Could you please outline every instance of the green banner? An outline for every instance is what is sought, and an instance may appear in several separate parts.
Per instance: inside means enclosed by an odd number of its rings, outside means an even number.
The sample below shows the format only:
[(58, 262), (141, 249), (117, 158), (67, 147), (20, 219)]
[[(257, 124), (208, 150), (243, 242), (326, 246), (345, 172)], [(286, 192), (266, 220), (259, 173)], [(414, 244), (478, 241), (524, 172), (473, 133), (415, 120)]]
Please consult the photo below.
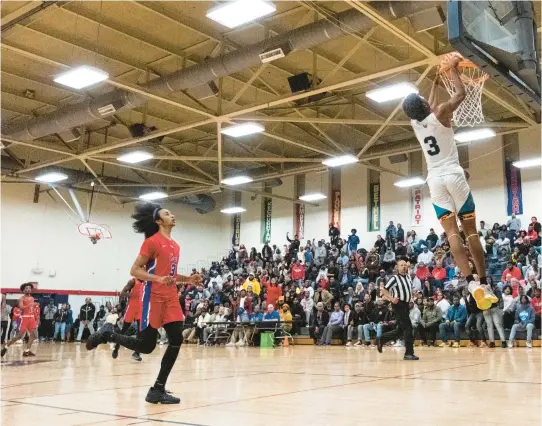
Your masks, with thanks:
[(272, 207), (272, 199), (268, 198), (263, 198), (263, 203), (262, 222), (261, 231), (262, 243), (267, 243), (271, 242), (271, 229)]
[(376, 231), (380, 231), (380, 184), (376, 183), (374, 184), (370, 184), (370, 192), (369, 196), (370, 206), (369, 229), (370, 232)]

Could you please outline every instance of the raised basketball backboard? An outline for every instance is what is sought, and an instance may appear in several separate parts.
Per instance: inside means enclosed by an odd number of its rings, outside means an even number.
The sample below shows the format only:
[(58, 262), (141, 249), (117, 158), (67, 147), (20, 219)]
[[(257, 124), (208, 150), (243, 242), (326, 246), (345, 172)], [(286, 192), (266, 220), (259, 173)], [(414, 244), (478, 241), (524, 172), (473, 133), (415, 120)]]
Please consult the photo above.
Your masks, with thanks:
[(537, 112), (541, 110), (540, 67), (537, 50), (537, 29), (535, 12), (532, 1), (472, 1), (450, 0), (448, 4), (448, 37), (452, 46), (466, 58), (488, 73), (492, 79), (507, 88)]

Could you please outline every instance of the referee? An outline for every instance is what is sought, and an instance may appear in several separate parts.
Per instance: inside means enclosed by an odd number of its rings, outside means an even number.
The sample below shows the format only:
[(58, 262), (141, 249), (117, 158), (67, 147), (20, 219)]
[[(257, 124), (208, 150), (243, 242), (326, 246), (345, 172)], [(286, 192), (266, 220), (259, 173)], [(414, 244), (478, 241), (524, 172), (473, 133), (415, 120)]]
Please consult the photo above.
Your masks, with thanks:
[(414, 355), (414, 341), (413, 330), (409, 315), (409, 303), (412, 298), (412, 283), (408, 273), (408, 267), (406, 262), (402, 260), (397, 263), (398, 274), (393, 275), (385, 285), (381, 286), (381, 296), (393, 303), (393, 310), (395, 314), (397, 322), (397, 326), (394, 330), (384, 333), (381, 337), (376, 340), (378, 352), (382, 353), (382, 348), (385, 343), (392, 340), (397, 340), (402, 329), (406, 350), (403, 360), (418, 360), (419, 358)]

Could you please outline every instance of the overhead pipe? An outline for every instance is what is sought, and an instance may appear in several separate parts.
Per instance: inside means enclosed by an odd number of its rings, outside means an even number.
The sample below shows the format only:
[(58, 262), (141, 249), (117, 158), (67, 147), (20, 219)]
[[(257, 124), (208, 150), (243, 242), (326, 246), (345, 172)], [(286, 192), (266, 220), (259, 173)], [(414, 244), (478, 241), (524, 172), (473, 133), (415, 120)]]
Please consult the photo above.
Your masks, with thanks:
[[(323, 19), (316, 22), (217, 57), (200, 64), (180, 70), (152, 81), (142, 87), (151, 92), (159, 94), (167, 94), (189, 89), (252, 67), (261, 65), (259, 54), (277, 46), (287, 43), (292, 47), (292, 52), (305, 50), (343, 35), (366, 31), (375, 26), (373, 20), (354, 9), (337, 14), (334, 18)], [(63, 107), (52, 113), (31, 119), (25, 122), (2, 125), (2, 134), (21, 141), (29, 141), (89, 123), (97, 119), (103, 119), (124, 110), (137, 108), (145, 103), (146, 99), (144, 95), (117, 89), (91, 100), (86, 100), (77, 104)], [(373, 2), (372, 5), (385, 19), (394, 20), (441, 4), (441, 2)]]

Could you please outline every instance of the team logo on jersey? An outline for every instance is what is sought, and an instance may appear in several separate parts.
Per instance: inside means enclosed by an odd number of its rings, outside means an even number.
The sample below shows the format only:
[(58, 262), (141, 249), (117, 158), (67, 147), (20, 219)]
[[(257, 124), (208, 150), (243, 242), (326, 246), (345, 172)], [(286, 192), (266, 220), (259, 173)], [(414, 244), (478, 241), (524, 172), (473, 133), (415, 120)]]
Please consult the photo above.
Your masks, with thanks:
[(176, 263), (178, 259), (172, 252), (170, 255), (169, 261), (172, 263)]

